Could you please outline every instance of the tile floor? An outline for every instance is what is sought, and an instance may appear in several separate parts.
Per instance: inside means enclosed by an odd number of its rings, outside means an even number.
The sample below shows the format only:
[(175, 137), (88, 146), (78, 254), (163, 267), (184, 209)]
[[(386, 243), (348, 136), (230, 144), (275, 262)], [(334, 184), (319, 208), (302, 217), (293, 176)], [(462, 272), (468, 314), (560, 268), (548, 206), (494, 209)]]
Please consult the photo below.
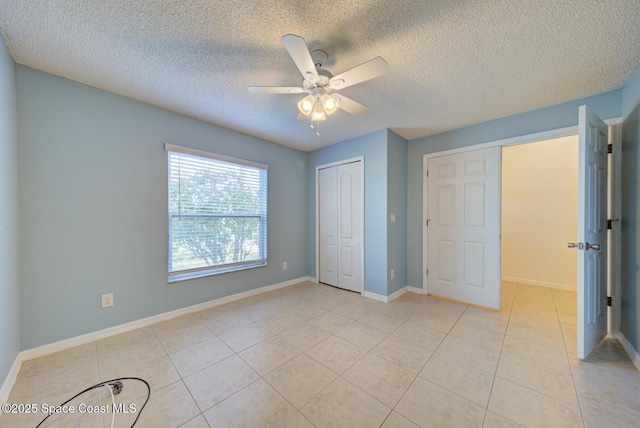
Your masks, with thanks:
[[(10, 396), (10, 403), (57, 404), (96, 382), (124, 376), (140, 376), (149, 382), (153, 391), (136, 427), (499, 427), (621, 427), (640, 426), (640, 375), (616, 341), (605, 341), (585, 362), (575, 358), (575, 293), (508, 283), (503, 284), (503, 310), (498, 312), (409, 293), (387, 304), (334, 288), (306, 282), (25, 362)], [(47, 419), (52, 427), (73, 426), (110, 427), (112, 415), (85, 413)], [(27, 415), (1, 415), (0, 427), (35, 427), (43, 417), (42, 413)], [(143, 404), (146, 390), (140, 382), (124, 381), (125, 387), (117, 402)], [(112, 400), (103, 387), (70, 403), (108, 403)], [(116, 427), (130, 427), (136, 413), (116, 415)]]

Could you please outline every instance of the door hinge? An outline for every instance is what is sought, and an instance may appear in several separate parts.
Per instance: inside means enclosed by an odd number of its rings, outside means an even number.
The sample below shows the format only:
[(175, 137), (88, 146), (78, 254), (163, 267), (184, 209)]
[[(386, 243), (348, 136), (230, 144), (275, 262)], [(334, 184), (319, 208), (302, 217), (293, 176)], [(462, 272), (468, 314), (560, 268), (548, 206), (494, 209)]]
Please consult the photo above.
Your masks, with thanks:
[(430, 177), (429, 176), (429, 172), (427, 169), (425, 172), (426, 178)]
[(607, 153), (611, 154), (612, 152), (612, 144), (608, 144), (607, 149)]
[(425, 224), (428, 228), (430, 221), (430, 219), (426, 219), (425, 222)]
[(612, 229), (612, 219), (608, 219), (607, 222), (607, 229), (610, 230)]
[(428, 269), (426, 269), (426, 274), (428, 277)]
[(609, 295), (607, 298), (606, 305), (607, 303), (607, 306), (611, 307), (612, 305), (612, 299)]

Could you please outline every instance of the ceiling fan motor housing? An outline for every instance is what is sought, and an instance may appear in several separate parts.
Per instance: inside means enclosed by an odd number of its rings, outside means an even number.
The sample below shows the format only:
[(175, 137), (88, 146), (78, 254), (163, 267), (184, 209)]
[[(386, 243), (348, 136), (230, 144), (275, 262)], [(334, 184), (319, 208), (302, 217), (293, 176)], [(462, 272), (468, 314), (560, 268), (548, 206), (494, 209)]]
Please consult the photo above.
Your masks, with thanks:
[(334, 76), (328, 70), (321, 68), (316, 68), (318, 76), (318, 81), (313, 81), (306, 79), (303, 80), (303, 88), (308, 91), (313, 91), (313, 89), (319, 87), (323, 88), (330, 89), (329, 84), (330, 79)]

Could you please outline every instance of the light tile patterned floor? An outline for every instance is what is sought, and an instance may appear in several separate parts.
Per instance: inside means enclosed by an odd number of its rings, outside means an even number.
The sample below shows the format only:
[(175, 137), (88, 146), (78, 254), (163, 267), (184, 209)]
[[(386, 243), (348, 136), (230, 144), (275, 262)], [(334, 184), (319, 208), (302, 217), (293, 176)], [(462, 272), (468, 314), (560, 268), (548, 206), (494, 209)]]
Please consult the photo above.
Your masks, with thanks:
[[(146, 379), (154, 392), (136, 427), (419, 427), (585, 427), (640, 426), (640, 375), (617, 342), (608, 339), (584, 362), (575, 357), (576, 293), (525, 285), (503, 283), (503, 311), (493, 311), (410, 293), (386, 304), (327, 286), (306, 282), (25, 362), (9, 399), (13, 403), (58, 404), (94, 383), (116, 377), (137, 376)], [(111, 415), (84, 414), (78, 425), (78, 415), (48, 420), (54, 426), (110, 426)], [(142, 404), (146, 391), (141, 384), (127, 380), (117, 402)], [(42, 413), (27, 415), (1, 415), (1, 427), (36, 426), (43, 417)], [(81, 396), (72, 403), (110, 403), (111, 397), (102, 389), (91, 396)], [(136, 414), (118, 415), (115, 426), (129, 427)]]

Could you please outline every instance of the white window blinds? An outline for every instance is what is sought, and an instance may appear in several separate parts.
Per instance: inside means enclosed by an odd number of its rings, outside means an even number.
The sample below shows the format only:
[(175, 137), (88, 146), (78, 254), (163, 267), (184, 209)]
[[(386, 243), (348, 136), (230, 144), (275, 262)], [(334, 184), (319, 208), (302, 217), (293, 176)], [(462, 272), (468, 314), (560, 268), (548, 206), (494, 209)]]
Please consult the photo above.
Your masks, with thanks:
[(250, 162), (167, 144), (169, 171), (169, 246), (168, 264), (169, 276), (178, 275), (185, 278), (223, 272), (267, 264), (267, 166)]

